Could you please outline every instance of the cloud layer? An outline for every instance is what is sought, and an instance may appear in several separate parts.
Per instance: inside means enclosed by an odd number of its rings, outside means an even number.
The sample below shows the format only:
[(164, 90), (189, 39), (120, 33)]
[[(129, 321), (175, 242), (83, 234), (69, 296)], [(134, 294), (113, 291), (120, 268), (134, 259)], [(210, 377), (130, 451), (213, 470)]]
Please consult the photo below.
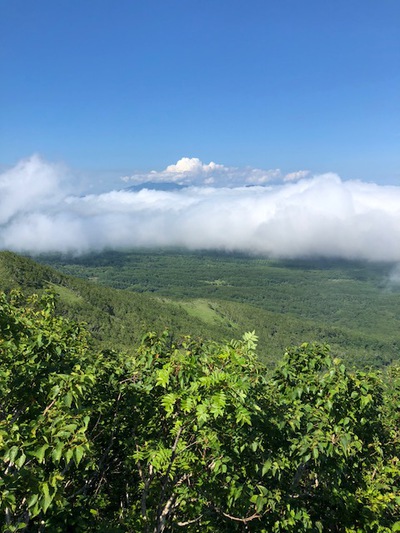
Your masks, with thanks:
[[(235, 250), (277, 257), (308, 257), (313, 256), (353, 258), (384, 261), (400, 261), (400, 187), (341, 180), (339, 176), (331, 174), (308, 177), (304, 175), (281, 177), (280, 184), (245, 186), (252, 182), (264, 183), (258, 169), (241, 170), (241, 177), (222, 165), (211, 163), (205, 165), (197, 159), (184, 158), (143, 182), (177, 181), (180, 174), (184, 184), (193, 183), (193, 175), (202, 177), (202, 183), (171, 191), (154, 190), (147, 188), (138, 191), (120, 190), (95, 195), (75, 196), (66, 192), (62, 170), (33, 155), (0, 176), (0, 249), (34, 253), (53, 251), (81, 253), (108, 248), (118, 249), (141, 246), (178, 246), (190, 249), (206, 249)], [(209, 178), (217, 179), (221, 175), (236, 185), (230, 187), (205, 180)]]

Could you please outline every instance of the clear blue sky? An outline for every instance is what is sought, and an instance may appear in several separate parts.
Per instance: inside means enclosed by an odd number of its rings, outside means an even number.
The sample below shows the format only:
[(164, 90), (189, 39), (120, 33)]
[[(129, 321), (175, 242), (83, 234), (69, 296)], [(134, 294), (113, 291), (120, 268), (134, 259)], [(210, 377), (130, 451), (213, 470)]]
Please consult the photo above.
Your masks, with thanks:
[(306, 169), (316, 172), (334, 171), (346, 178), (400, 184), (400, 0), (56, 0), (0, 0), (0, 164), (3, 168), (35, 152), (52, 161), (63, 161), (73, 169), (113, 176), (140, 170), (161, 169), (185, 156), (232, 166), (279, 168), (286, 172)]

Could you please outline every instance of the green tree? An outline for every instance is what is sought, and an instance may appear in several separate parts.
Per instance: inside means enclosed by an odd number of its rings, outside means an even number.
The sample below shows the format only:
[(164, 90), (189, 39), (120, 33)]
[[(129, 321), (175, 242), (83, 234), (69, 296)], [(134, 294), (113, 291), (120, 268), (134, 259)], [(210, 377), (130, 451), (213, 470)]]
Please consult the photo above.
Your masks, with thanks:
[[(113, 490), (114, 505), (118, 504), (118, 522), (130, 531), (156, 532), (181, 530), (206, 531), (230, 531), (259, 517), (251, 500), (254, 490), (252, 475), (259, 436), (252, 430), (253, 418), (261, 413), (256, 399), (265, 383), (264, 372), (254, 353), (255, 334), (247, 334), (242, 341), (222, 346), (214, 343), (201, 343), (186, 337), (182, 342), (176, 342), (165, 332), (160, 338), (154, 334), (147, 335), (136, 357), (125, 361), (126, 376), (119, 376), (118, 411), (112, 416), (104, 409), (108, 430), (102, 437), (114, 445), (108, 456), (107, 475), (115, 479), (116, 469), (124, 473), (124, 483), (118, 484), (118, 491)], [(108, 492), (105, 482), (103, 494)]]
[(356, 533), (370, 531), (390, 532), (399, 518), (398, 463), (399, 446), (388, 447), (391, 432), (396, 431), (394, 420), (388, 416), (386, 426), (381, 418), (384, 409), (394, 412), (384, 401), (384, 384), (380, 375), (375, 372), (349, 372), (339, 359), (333, 359), (326, 346), (305, 344), (299, 347), (288, 350), (273, 380), (277, 399), (276, 424), (279, 429), (278, 448), (274, 453), (276, 462), (281, 465), (280, 484), (288, 519), (278, 526), (279, 520), (271, 530), (288, 531), (343, 531)]
[(127, 354), (110, 350), (95, 354), (83, 327), (56, 315), (53, 295), (26, 298), (17, 293), (0, 297), (0, 454), (1, 467), (0, 489), (1, 531), (141, 532), (145, 533), (206, 532), (286, 532), (387, 533), (400, 530), (399, 458), (400, 454), (400, 371), (394, 364), (384, 377), (376, 372), (349, 372), (340, 360), (333, 358), (327, 345), (307, 344), (289, 349), (271, 377), (257, 358), (255, 333), (246, 333), (241, 340), (222, 343), (206, 342), (187, 337), (178, 340), (167, 332), (147, 334), (136, 353)]
[(74, 492), (80, 489), (76, 484), (76, 472), (88, 450), (87, 431), (89, 418), (81, 405), (83, 397), (88, 394), (94, 380), (93, 376), (84, 368), (87, 361), (87, 337), (81, 327), (54, 316), (54, 297), (50, 293), (39, 300), (35, 295), (25, 300), (19, 293), (13, 293), (9, 299), (0, 295), (0, 455), (2, 474), (0, 481), (0, 508), (3, 515), (3, 531), (11, 531), (29, 526), (38, 529), (40, 523), (45, 524), (45, 514), (50, 508), (57, 512), (67, 505)]

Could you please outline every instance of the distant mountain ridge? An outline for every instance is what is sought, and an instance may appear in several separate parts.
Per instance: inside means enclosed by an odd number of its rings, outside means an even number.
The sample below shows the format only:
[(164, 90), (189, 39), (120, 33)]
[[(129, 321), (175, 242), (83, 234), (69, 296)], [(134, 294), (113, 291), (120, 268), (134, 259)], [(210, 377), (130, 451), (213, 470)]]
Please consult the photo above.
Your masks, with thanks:
[(124, 188), (125, 191), (137, 192), (144, 189), (152, 190), (165, 191), (167, 192), (181, 190), (188, 187), (187, 186), (174, 182), (154, 182), (148, 181), (150, 182), (146, 182)]

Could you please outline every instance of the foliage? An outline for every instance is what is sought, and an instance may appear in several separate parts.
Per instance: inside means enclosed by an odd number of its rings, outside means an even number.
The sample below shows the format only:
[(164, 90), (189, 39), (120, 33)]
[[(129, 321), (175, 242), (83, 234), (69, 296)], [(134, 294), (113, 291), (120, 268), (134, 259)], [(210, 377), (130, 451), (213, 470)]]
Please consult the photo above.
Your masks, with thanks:
[[(255, 335), (247, 335), (242, 342), (222, 346), (197, 343), (188, 338), (178, 345), (166, 334), (159, 338), (152, 334), (145, 339), (136, 362), (135, 381), (130, 386), (136, 397), (130, 429), (133, 437), (126, 467), (137, 471), (139, 481), (136, 493), (137, 504), (132, 506), (127, 516), (133, 530), (162, 531), (169, 525), (169, 530), (185, 523), (187, 527), (192, 523), (192, 530), (214, 531), (216, 526), (222, 531), (224, 522), (231, 522), (227, 514), (239, 514), (240, 520), (247, 520), (251, 508), (250, 499), (254, 489), (250, 473), (253, 468), (258, 437), (251, 430), (253, 416), (259, 413), (260, 408), (257, 404), (257, 396), (264, 382), (260, 366), (253, 353)], [(231, 523), (228, 530), (233, 530)]]
[(8, 297), (2, 296), (0, 308), (0, 383), (1, 390), (0, 453), (3, 474), (0, 485), (2, 531), (101, 531), (157, 533), (165, 532), (299, 532), (388, 533), (400, 528), (400, 440), (399, 435), (400, 367), (392, 366), (384, 376), (374, 371), (349, 372), (341, 360), (333, 358), (327, 345), (305, 344), (288, 350), (272, 376), (256, 356), (256, 333), (246, 333), (241, 340), (221, 343), (205, 342), (188, 337), (176, 338), (166, 331), (161, 335), (149, 332), (136, 352), (95, 351), (82, 327), (56, 315), (53, 295), (25, 299), (18, 293)]
[(43, 515), (51, 506), (56, 508), (65, 504), (66, 499), (76, 487), (70, 487), (78, 467), (84, 468), (82, 461), (88, 450), (87, 430), (89, 416), (81, 406), (83, 397), (88, 395), (94, 379), (84, 368), (87, 347), (86, 334), (82, 328), (55, 316), (53, 296), (49, 295), (40, 300), (34, 296), (25, 301), (20, 293), (13, 293), (8, 301), (3, 294), (0, 301), (0, 394), (1, 400), (0, 423), (0, 445), (3, 473), (0, 483), (0, 508), (3, 514), (7, 532), (13, 530), (11, 526), (20, 529), (32, 519)]
[(327, 347), (306, 344), (287, 352), (274, 380), (280, 402), (278, 424), (283, 430), (279, 442), (287, 444), (283, 450), (287, 466), (284, 479), (288, 480), (287, 494), (291, 492), (290, 509), (307, 510), (307, 515), (315, 527), (323, 531), (391, 531), (394, 516), (399, 517), (400, 505), (398, 458), (400, 450), (397, 442), (389, 451), (386, 446), (390, 441), (390, 430), (396, 427), (391, 419), (386, 428), (382, 422), (382, 412), (385, 408), (384, 395), (385, 386), (379, 375), (373, 372), (363, 372), (349, 373), (339, 359), (332, 359)]

